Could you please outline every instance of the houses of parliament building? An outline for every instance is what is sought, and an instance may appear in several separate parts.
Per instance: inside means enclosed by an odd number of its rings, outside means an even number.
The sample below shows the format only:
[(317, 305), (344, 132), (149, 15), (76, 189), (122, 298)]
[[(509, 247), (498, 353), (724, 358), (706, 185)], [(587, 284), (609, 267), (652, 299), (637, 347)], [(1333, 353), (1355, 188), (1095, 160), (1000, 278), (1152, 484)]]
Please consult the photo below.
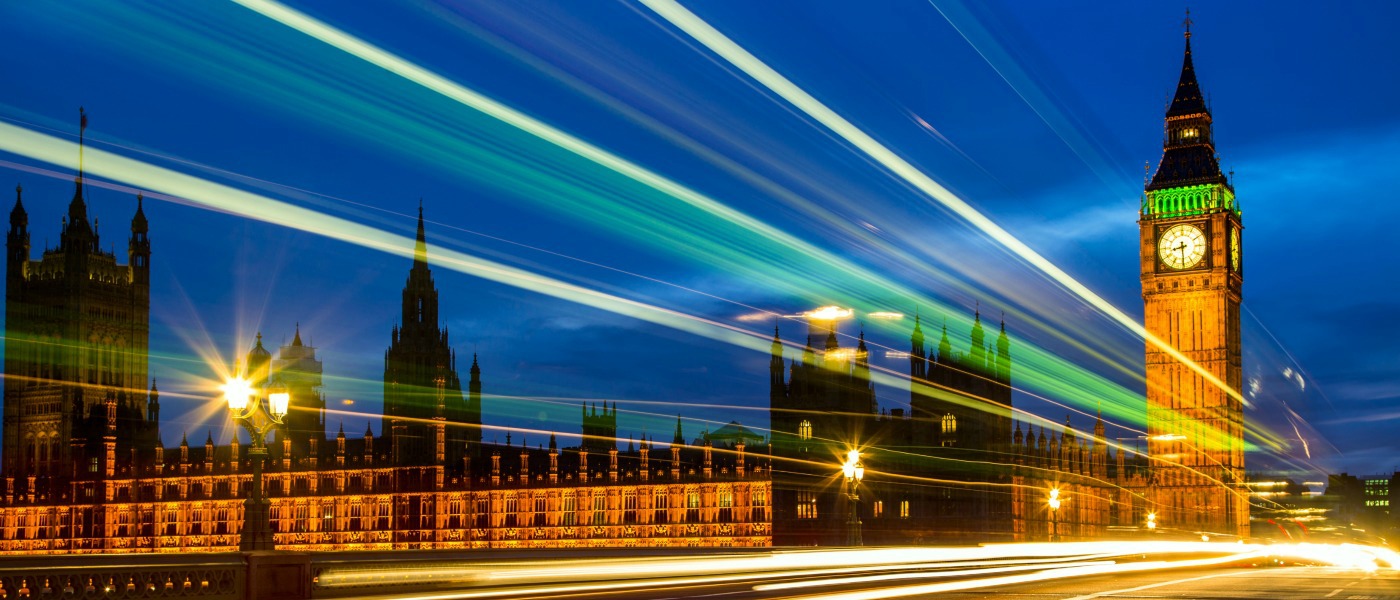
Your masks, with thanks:
[[(277, 548), (299, 550), (761, 546), (839, 545), (846, 542), (853, 511), (869, 545), (1093, 539), (1140, 525), (1149, 511), (1181, 519), (1182, 527), (1220, 531), (1239, 524), (1241, 504), (1209, 484), (1242, 471), (1237, 402), (1201, 389), (1182, 390), (1181, 375), (1149, 350), (1149, 433), (1167, 441), (1149, 443), (1148, 458), (1112, 449), (1100, 418), (1091, 429), (1035, 426), (1012, 406), (1013, 349), (1005, 323), (984, 324), (979, 311), (965, 340), (915, 317), (910, 340), (910, 401), (882, 408), (876, 400), (863, 334), (854, 348), (842, 348), (835, 322), (810, 321), (803, 346), (787, 346), (775, 331), (769, 371), (770, 434), (758, 434), (735, 422), (687, 441), (680, 426), (665, 444), (644, 436), (620, 449), (617, 405), (584, 406), (576, 447), (512, 431), (503, 443), (483, 442), (482, 369), (473, 355), (464, 386), (447, 332), (442, 328), (420, 206), (413, 259), (402, 294), (402, 311), (385, 353), (384, 406), (379, 435), (328, 433), (319, 358), (297, 328), (290, 343), (271, 352), (259, 337), (240, 370), (287, 386), (293, 408), (271, 442), (264, 476)], [(24, 193), (18, 188), (7, 240), (5, 369), (0, 487), (0, 553), (60, 553), (235, 551), (254, 467), (238, 436), (163, 446), (158, 388), (147, 375), (152, 247), (141, 197), (137, 195), (125, 265), (100, 247), (80, 167), (58, 245), (32, 260)], [(1219, 320), (1219, 347), (1183, 348), (1228, 382), (1238, 384), (1238, 213), (1209, 144), (1209, 115), (1199, 97), (1188, 45), (1178, 96), (1167, 115), (1168, 142), (1142, 211), (1144, 280), (1149, 329)], [(866, 473), (854, 505), (840, 475), (840, 458), (853, 448), (862, 450)], [(1160, 467), (1169, 452), (1194, 468), (1186, 475)], [(1196, 242), (1182, 224), (1201, 234), (1204, 259), (1176, 245)], [(1053, 488), (1065, 500), (1058, 512), (1048, 509), (1045, 496)], [(1210, 423), (1206, 428), (1187, 428), (1190, 418)], [(1180, 320), (1184, 308), (1204, 321)], [(1181, 348), (1180, 332), (1162, 332)]]

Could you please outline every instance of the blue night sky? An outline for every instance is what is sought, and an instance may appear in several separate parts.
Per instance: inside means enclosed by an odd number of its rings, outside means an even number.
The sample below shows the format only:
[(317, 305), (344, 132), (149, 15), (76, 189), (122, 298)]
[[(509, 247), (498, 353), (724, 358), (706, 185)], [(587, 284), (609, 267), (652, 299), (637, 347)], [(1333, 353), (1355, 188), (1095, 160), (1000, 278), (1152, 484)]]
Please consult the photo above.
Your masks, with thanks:
[[(763, 348), (775, 324), (789, 341), (806, 335), (800, 321), (775, 318), (828, 304), (855, 306), (873, 343), (907, 351), (911, 319), (876, 322), (860, 316), (878, 310), (922, 314), (964, 346), (974, 305), (995, 321), (1004, 310), (1017, 358), (1033, 345), (1076, 366), (1044, 366), (1045, 381), (1095, 381), (1076, 395), (1036, 387), (1033, 358), (1017, 364), (1017, 406), (1059, 422), (1071, 408), (1079, 428), (1098, 407), (1117, 424), (1140, 427), (1110, 388), (1141, 396), (1143, 342), (639, 3), (630, 1), (345, 3), (293, 2), (288, 5), (446, 81), (677, 183), (769, 229), (738, 226), (466, 105), (235, 3), (157, 1), (130, 6), (94, 1), (6, 4), (0, 11), (0, 118), (4, 123), (76, 142), (78, 106), (88, 109), (92, 147), (410, 238), (421, 197), (434, 250), (456, 251), (592, 290), (753, 332)], [(696, 15), (1128, 314), (1141, 320), (1136, 223), (1144, 165), (1160, 158), (1163, 112), (1181, 70), (1183, 6), (1157, 2), (904, 2), (685, 2)], [(1276, 452), (1251, 454), (1251, 468), (1389, 472), (1400, 455), (1394, 432), (1400, 425), (1400, 292), (1388, 243), (1400, 206), (1384, 200), (1400, 188), (1400, 44), (1392, 33), (1400, 8), (1392, 3), (1230, 2), (1192, 8), (1194, 64), (1215, 116), (1217, 147), (1245, 210), (1247, 420), (1284, 442)], [(274, 345), (290, 340), (297, 322), (324, 360), (329, 405), (328, 427), (378, 428), (383, 363), (410, 260), (335, 236), (289, 210), (210, 208), (206, 200), (112, 176), (95, 176), (88, 207), (119, 254), (136, 200), (123, 186), (145, 189), (153, 244), (151, 374), (161, 380), (164, 440), (175, 445), (182, 431), (229, 431), (209, 389), (211, 349), (225, 365), (248, 350), (258, 330)], [(434, 263), (443, 316), (464, 376), (473, 351), (481, 355), (487, 424), (575, 433), (579, 401), (606, 400), (623, 408), (622, 435), (648, 432), (667, 439), (679, 412), (690, 435), (732, 420), (766, 427), (767, 353)], [(54, 165), (24, 151), (0, 154), (0, 180), (23, 184), (35, 254), (54, 243), (72, 190), (72, 161)], [(881, 405), (908, 403), (907, 389), (881, 384)], [(907, 361), (878, 349), (872, 362), (907, 374)]]

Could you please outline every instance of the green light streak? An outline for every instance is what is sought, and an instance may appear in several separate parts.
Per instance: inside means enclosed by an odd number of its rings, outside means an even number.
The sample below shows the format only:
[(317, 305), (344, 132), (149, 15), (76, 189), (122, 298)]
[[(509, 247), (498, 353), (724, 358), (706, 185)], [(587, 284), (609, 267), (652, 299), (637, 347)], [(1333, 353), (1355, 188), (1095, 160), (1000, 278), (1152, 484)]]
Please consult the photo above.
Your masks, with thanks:
[(949, 209), (1087, 303), (1190, 368), (1203, 378), (1248, 406), (1249, 402), (1241, 394), (1204, 368), (1147, 330), (1135, 320), (1098, 295), (902, 158), (778, 73), (708, 24), (672, 0), (640, 0), (644, 5), (701, 44), (844, 139), (889, 170)]
[[(547, 142), (593, 162), (665, 195), (646, 203), (630, 200), (636, 221), (621, 220), (616, 190), (604, 197), (592, 188), (583, 197), (597, 201), (572, 212), (623, 230), (644, 231), (654, 244), (678, 246), (671, 251), (704, 250), (710, 257), (721, 260), (727, 268), (782, 285), (790, 293), (810, 297), (815, 289), (839, 290), (840, 297), (863, 300), (863, 309), (883, 307), (881, 299), (894, 295), (954, 316), (960, 311), (916, 291), (877, 276), (865, 268), (819, 248), (671, 180), (303, 14), (276, 3), (259, 0), (236, 0), (239, 4)], [(1141, 397), (1050, 353), (1016, 339), (1017, 377), (1039, 392), (1083, 406), (1104, 406), (1108, 415), (1129, 422), (1141, 421)], [(676, 199), (692, 210), (672, 217)], [(554, 200), (579, 202), (580, 197), (553, 195)], [(472, 159), (492, 160), (475, 153)], [(955, 323), (968, 321), (955, 317)], [(738, 226), (739, 236), (731, 233)]]
[[(889, 297), (953, 315), (954, 325), (965, 328), (971, 322), (951, 307), (872, 274), (869, 269), (819, 249), (616, 156), (377, 49), (377, 56), (427, 80), (413, 82), (454, 101), (453, 109), (468, 100), (486, 102), (491, 120), (466, 121), (462, 110), (450, 111), (361, 76), (350, 82), (320, 62), (300, 72), (287, 67), (301, 61), (324, 58), (299, 49), (288, 57), (273, 56), (270, 43), (250, 53), (231, 50), (210, 40), (229, 35), (217, 25), (208, 25), (202, 34), (190, 34), (191, 23), (182, 20), (161, 35), (143, 36), (143, 44), (163, 44), (170, 61), (178, 48), (214, 47), (203, 54), (220, 56), (219, 63), (184, 64), (207, 77), (288, 110), (302, 119), (315, 119), (402, 153), (416, 164), (431, 164), (504, 189), (513, 195), (674, 254), (711, 261), (716, 267), (808, 299), (819, 289), (865, 310), (889, 308)], [(1141, 422), (1141, 397), (1057, 356), (1015, 338), (1016, 379), (1039, 393), (1084, 407), (1103, 406), (1107, 417), (1125, 422)], [(345, 232), (322, 233), (289, 217), (259, 219), (277, 223), (297, 223), (299, 228), (377, 249), (383, 246), (355, 241)], [(892, 371), (872, 374), (877, 382), (899, 389), (909, 384), (907, 376)], [(745, 331), (734, 344), (767, 352), (766, 332), (756, 345)], [(454, 270), (516, 285), (506, 277), (486, 276), (480, 269), (443, 265)], [(890, 322), (868, 324), (902, 336), (909, 332)], [(545, 140), (546, 147), (526, 147), (525, 142)], [(518, 123), (528, 125), (529, 137), (519, 135)], [(610, 172), (582, 169), (602, 163)], [(728, 339), (712, 332), (699, 334), (710, 339)], [(435, 264), (444, 250), (434, 247)], [(567, 297), (522, 285), (550, 296)], [(391, 68), (395, 80), (405, 76)], [(114, 172), (107, 176), (125, 178), (124, 173)], [(616, 172), (627, 180), (607, 177)], [(392, 237), (395, 244), (408, 238)]]

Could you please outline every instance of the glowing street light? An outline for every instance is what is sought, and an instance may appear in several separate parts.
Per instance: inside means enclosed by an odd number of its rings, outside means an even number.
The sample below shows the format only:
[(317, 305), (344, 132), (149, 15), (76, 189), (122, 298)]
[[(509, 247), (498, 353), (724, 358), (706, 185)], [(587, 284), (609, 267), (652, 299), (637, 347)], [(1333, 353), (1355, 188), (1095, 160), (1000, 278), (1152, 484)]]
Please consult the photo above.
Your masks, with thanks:
[(289, 410), (290, 395), (286, 387), (277, 382), (266, 387), (266, 398), (258, 396), (256, 388), (247, 380), (240, 377), (233, 377), (221, 387), (233, 421), (248, 431), (251, 438), (251, 444), (248, 454), (253, 463), (253, 474), (249, 496), (245, 499), (244, 524), (240, 534), (239, 551), (254, 551), (275, 550), (270, 521), (270, 502), (264, 497), (262, 484), (263, 464), (268, 454), (265, 442), (267, 432), (282, 425), (283, 418)]
[(1157, 526), (1156, 517), (1155, 512), (1149, 512), (1146, 517), (1146, 528), (1149, 530), (1155, 530)]
[(848, 502), (850, 509), (847, 525), (848, 534), (847, 541), (848, 546), (859, 546), (863, 545), (861, 529), (862, 524), (858, 512), (858, 486), (863, 478), (865, 469), (860, 460), (861, 455), (859, 451), (854, 449), (847, 452), (846, 460), (842, 465), (842, 470), (847, 486)]
[(1057, 488), (1052, 488), (1049, 492), (1047, 503), (1051, 513), (1051, 530), (1049, 536), (1051, 542), (1057, 541), (1058, 534), (1057, 519), (1057, 514), (1061, 504), (1060, 495), (1060, 490)]

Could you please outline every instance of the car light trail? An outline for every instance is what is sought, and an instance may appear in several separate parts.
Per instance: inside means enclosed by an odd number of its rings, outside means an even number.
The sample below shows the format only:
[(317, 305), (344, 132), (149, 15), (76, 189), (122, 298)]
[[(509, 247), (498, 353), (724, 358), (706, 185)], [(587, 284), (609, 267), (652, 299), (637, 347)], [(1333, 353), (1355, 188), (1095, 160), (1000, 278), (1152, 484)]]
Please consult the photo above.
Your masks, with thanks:
[[(1056, 544), (1008, 544), (967, 548), (927, 547), (780, 552), (751, 555), (684, 556), (552, 561), (496, 561), (453, 567), (377, 567), (370, 569), (335, 567), (322, 572), (320, 585), (329, 589), (390, 581), (466, 585), (474, 589), (380, 596), (416, 600), (439, 600), (599, 593), (605, 591), (695, 587), (778, 578), (813, 577), (817, 580), (753, 584), (752, 591), (769, 592), (839, 586), (868, 585), (924, 578), (974, 577), (964, 580), (869, 588), (789, 597), (807, 600), (872, 600), (1090, 576), (1220, 566), (1273, 558), (1374, 571), (1382, 561), (1394, 566), (1395, 552), (1365, 546), (1290, 544), (1269, 546), (1248, 544), (1185, 542), (1073, 542)], [(1204, 558), (1172, 558), (1205, 554)]]

